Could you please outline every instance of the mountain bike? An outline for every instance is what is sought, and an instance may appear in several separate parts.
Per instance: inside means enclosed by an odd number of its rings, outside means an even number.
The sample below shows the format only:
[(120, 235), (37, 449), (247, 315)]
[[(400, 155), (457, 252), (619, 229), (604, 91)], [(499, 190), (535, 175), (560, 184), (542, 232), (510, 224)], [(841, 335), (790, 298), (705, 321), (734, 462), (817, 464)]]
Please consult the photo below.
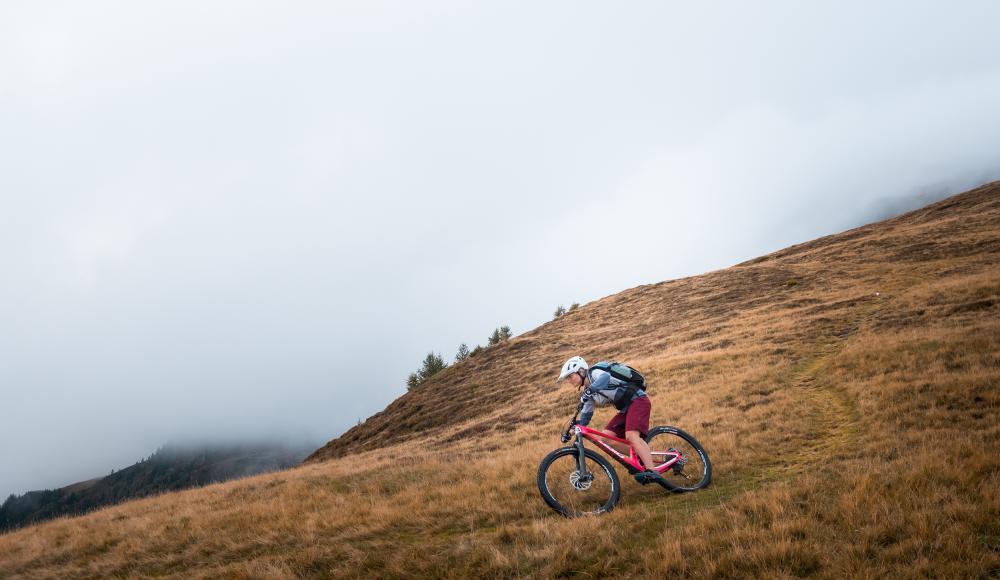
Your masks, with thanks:
[[(544, 500), (554, 510), (567, 517), (602, 514), (612, 510), (620, 499), (620, 480), (614, 468), (604, 457), (583, 444), (588, 440), (625, 467), (631, 475), (646, 471), (635, 449), (625, 440), (579, 424), (577, 420), (582, 407), (582, 402), (561, 439), (564, 444), (575, 436), (573, 445), (553, 450), (540, 463), (537, 476), (537, 485)], [(673, 493), (691, 492), (705, 487), (711, 482), (712, 468), (708, 455), (694, 437), (675, 427), (659, 426), (650, 429), (645, 438), (656, 464), (655, 469), (665, 480), (659, 484)], [(629, 456), (625, 455), (608, 444), (605, 440), (628, 446)]]

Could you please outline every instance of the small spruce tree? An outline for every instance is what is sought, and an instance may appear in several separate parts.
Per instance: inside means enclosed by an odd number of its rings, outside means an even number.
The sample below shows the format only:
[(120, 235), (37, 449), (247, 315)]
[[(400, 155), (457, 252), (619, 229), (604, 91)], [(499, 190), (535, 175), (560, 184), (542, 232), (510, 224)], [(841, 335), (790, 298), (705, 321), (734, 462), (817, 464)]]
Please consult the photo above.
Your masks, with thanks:
[(559, 305), (555, 311), (553, 317), (554, 319), (558, 319), (566, 313), (566, 309), (561, 305)]
[(411, 390), (417, 387), (434, 375), (443, 370), (449, 365), (444, 361), (440, 354), (436, 354), (432, 350), (425, 358), (420, 369), (415, 372), (410, 374), (407, 380), (407, 389)]
[(508, 340), (512, 337), (512, 333), (510, 327), (505, 325), (494, 330), (488, 339), (488, 345), (493, 346)]
[(468, 347), (465, 343), (461, 343), (459, 347), (457, 352), (455, 356), (455, 362), (457, 363), (465, 360), (470, 356), (470, 352)]
[(421, 372), (423, 379), (426, 380), (449, 366), (443, 359), (440, 354), (436, 354), (431, 351), (424, 360)]

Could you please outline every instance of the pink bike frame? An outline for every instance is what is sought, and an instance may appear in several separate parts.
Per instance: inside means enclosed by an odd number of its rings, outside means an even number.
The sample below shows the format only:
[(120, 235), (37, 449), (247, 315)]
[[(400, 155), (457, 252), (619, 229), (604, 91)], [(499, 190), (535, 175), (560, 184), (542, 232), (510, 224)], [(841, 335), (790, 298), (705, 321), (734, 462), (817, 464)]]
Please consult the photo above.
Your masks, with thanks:
[[(634, 448), (625, 440), (582, 425), (575, 425), (575, 432), (594, 443), (606, 453), (620, 462), (632, 473), (646, 471)], [(662, 473), (673, 466), (682, 456), (680, 452), (674, 451), (652, 452), (655, 461), (663, 461), (662, 465), (655, 467), (655, 472)], [(629, 446), (629, 456), (627, 457), (601, 439), (614, 441)]]

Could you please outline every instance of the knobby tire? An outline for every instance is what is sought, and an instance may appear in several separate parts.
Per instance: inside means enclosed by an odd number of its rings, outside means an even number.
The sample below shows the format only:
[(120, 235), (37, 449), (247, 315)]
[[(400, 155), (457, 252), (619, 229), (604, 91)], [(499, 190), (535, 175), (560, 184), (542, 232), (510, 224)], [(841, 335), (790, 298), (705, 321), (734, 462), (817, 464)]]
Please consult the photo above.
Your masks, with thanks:
[[(603, 498), (603, 491), (596, 492), (597, 498), (595, 509), (581, 512), (570, 505), (566, 498), (572, 498), (574, 493), (584, 494), (587, 492), (576, 492), (566, 479), (571, 474), (572, 468), (565, 473), (548, 473), (558, 460), (561, 467), (570, 461), (575, 461), (579, 452), (576, 447), (564, 447), (549, 453), (540, 463), (537, 476), (537, 485), (545, 502), (554, 510), (567, 517), (576, 517), (586, 515), (597, 515), (611, 511), (619, 501), (621, 485), (616, 472), (607, 459), (591, 449), (584, 449), (588, 469), (594, 474), (595, 482), (602, 486), (606, 480), (609, 488), (607, 498)], [(553, 495), (550, 485), (559, 489), (559, 498)]]
[(693, 436), (675, 427), (659, 426), (650, 430), (645, 439), (652, 451), (658, 451), (670, 448), (678, 449), (688, 457), (688, 464), (684, 466), (682, 470), (691, 480), (668, 469), (662, 474), (667, 483), (667, 488), (676, 493), (692, 492), (705, 487), (711, 482), (712, 472), (711, 461), (701, 445)]

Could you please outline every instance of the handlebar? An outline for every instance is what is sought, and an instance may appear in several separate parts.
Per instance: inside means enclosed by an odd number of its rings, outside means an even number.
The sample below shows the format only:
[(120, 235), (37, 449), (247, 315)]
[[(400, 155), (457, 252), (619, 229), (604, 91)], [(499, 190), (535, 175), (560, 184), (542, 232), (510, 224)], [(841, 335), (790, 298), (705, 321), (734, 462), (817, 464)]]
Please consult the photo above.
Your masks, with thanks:
[(564, 443), (568, 442), (572, 437), (570, 433), (574, 426), (578, 425), (578, 418), (581, 407), (582, 409), (582, 403), (580, 407), (577, 411), (569, 423), (566, 430), (561, 437), (561, 442)]
[(570, 434), (570, 432), (575, 425), (577, 425), (578, 417), (584, 406), (584, 400), (581, 400), (577, 407), (576, 411), (573, 416), (567, 428), (567, 429), (561, 437), (561, 442), (564, 443), (568, 442), (572, 437)]

